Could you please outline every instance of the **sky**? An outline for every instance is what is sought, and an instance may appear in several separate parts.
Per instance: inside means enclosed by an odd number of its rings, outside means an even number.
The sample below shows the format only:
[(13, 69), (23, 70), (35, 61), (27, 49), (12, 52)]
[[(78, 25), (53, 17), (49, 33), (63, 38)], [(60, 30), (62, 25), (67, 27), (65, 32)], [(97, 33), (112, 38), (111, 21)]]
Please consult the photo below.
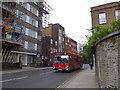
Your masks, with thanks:
[(79, 43), (83, 43), (87, 40), (85, 36), (89, 34), (87, 30), (87, 29), (91, 29), (91, 18), (90, 7), (96, 6), (98, 5), (105, 4), (111, 2), (118, 1), (120, 0), (47, 0), (52, 8), (53, 10), (51, 11), (50, 20), (49, 22), (53, 24), (58, 23), (64, 27), (65, 29), (65, 34), (69, 37), (73, 39)]

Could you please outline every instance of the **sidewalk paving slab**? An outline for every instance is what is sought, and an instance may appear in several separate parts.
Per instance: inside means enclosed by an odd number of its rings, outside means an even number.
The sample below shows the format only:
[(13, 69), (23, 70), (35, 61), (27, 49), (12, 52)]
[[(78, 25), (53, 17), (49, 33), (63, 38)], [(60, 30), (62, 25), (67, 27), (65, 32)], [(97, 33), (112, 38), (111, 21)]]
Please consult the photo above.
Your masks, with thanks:
[(58, 89), (63, 88), (93, 88), (98, 89), (99, 88), (98, 83), (96, 79), (95, 73), (95, 69), (93, 67), (93, 70), (89, 70), (91, 69), (89, 68), (85, 70), (83, 70), (74, 76), (67, 80), (59, 86), (56, 88), (60, 88)]
[(18, 69), (10, 70), (6, 70), (0, 71), (0, 76), (2, 74), (15, 73), (22, 72), (35, 70), (39, 70), (51, 68), (52, 67), (41, 67), (37, 68), (33, 67), (23, 67), (22, 69)]

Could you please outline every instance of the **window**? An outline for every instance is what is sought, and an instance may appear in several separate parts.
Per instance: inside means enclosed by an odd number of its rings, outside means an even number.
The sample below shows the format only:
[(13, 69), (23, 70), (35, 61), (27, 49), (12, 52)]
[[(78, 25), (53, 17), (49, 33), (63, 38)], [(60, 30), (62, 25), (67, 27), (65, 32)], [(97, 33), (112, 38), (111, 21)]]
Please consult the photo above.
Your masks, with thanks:
[(120, 19), (120, 10), (116, 10), (115, 12), (115, 16), (117, 20)]
[(26, 14), (22, 13), (21, 18), (23, 21), (26, 21)]
[(59, 36), (59, 41), (62, 42), (62, 38), (63, 37)]
[(99, 24), (105, 24), (106, 22), (106, 14), (104, 13), (100, 13), (99, 16)]
[(36, 25), (34, 26), (38, 27), (38, 21), (36, 21)]
[(30, 6), (30, 10), (34, 15), (38, 16), (38, 10), (32, 6)]
[(64, 49), (64, 44), (63, 47)]
[[(31, 17), (28, 16), (27, 18), (28, 18), (27, 20), (29, 19), (29, 22), (28, 21), (26, 21), (34, 26), (38, 27), (38, 21), (34, 19)], [(28, 17), (29, 17), (29, 18)]]
[(64, 43), (67, 45), (68, 45), (68, 43)]
[(27, 3), (23, 2), (25, 3), (23, 3), (20, 5), (24, 8), (27, 8)]
[(33, 14), (34, 9), (30, 4), (30, 10)]
[(32, 38), (37, 38), (37, 32), (33, 31), (34, 30), (29, 29), (29, 36), (34, 37)]
[(37, 44), (31, 42), (25, 41), (24, 46), (25, 49), (33, 50), (37, 51)]
[(28, 49), (31, 50), (35, 50), (35, 44), (31, 42), (29, 42), (28, 45)]
[(29, 23), (33, 25), (34, 21), (34, 19), (30, 17), (29, 18)]
[(51, 44), (53, 44), (53, 40), (51, 38)]
[(57, 41), (55, 41), (55, 45), (57, 46)]
[(29, 16), (27, 14), (26, 18), (26, 22), (29, 23)]
[(58, 34), (58, 50), (59, 52), (62, 51), (62, 50), (63, 46), (62, 48), (63, 36), (62, 37), (63, 33), (61, 29), (59, 29)]
[(25, 33), (25, 35), (27, 35), (37, 39), (38, 35), (38, 32), (34, 31), (30, 29), (26, 28)]
[(27, 8), (26, 9), (30, 11), (30, 4), (27, 3)]
[(25, 33), (25, 35), (29, 35), (29, 30), (30, 29), (26, 28)]
[(28, 16), (29, 18), (29, 23), (32, 24), (32, 18)]
[(64, 43), (64, 39), (63, 37), (63, 41)]
[(26, 30), (25, 26), (22, 26), (21, 30), (24, 35)]
[(63, 34), (63, 32), (60, 28), (59, 30), (59, 35), (62, 36)]
[(28, 49), (28, 41), (25, 41), (24, 46), (25, 49)]
[(38, 32), (35, 32), (35, 37), (37, 40), (38, 34)]
[(39, 11), (37, 9), (37, 16), (39, 16)]
[(68, 38), (68, 42), (69, 44), (69, 40)]
[(29, 18), (26, 14), (18, 10), (16, 10), (15, 13), (16, 14), (18, 18), (22, 19), (22, 20), (27, 22)]
[(56, 52), (59, 50), (55, 49), (55, 53)]
[(37, 50), (37, 44), (35, 44), (35, 50)]
[(32, 25), (34, 25), (35, 21), (34, 23), (34, 19), (30, 20), (32, 21)]
[(15, 13), (17, 15), (19, 15), (19, 10), (16, 10)]
[(39, 35), (38, 39), (39, 39), (40, 42), (42, 38), (42, 36)]

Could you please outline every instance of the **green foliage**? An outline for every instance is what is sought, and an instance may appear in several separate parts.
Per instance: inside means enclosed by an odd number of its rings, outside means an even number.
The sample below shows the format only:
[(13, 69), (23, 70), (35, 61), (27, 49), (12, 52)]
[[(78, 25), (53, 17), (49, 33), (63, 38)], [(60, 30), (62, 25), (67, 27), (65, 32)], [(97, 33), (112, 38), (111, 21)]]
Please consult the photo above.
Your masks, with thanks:
[(111, 22), (111, 26), (112, 28), (110, 29), (116, 30), (114, 31), (120, 30), (120, 18), (119, 20), (115, 20)]
[(111, 26), (95, 26), (91, 29), (94, 30), (98, 31), (94, 33), (93, 34), (93, 35), (89, 37), (88, 42), (84, 47), (83, 53), (79, 54), (82, 55), (84, 56), (84, 60), (87, 61), (92, 58), (92, 54), (94, 53), (94, 49), (93, 48), (96, 42), (102, 38), (103, 37), (113, 32), (120, 30), (120, 20), (115, 20), (111, 22), (110, 25)]

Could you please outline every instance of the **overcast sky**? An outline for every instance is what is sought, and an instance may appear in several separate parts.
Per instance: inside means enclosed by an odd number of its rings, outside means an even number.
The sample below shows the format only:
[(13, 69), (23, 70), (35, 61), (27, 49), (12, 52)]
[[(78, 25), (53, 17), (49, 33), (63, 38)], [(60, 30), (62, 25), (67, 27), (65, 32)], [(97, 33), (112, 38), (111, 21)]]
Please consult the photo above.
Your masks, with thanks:
[(65, 32), (68, 36), (76, 41), (78, 42), (76, 43), (82, 43), (80, 42), (86, 41), (85, 35), (87, 35), (88, 34), (87, 29), (91, 29), (91, 18), (90, 7), (93, 7), (94, 6), (103, 4), (116, 1), (120, 1), (118, 0), (47, 0), (52, 8), (53, 8), (53, 11), (51, 13), (52, 15), (50, 17), (50, 23), (55, 24), (53, 23), (58, 23), (64, 27), (65, 28)]

